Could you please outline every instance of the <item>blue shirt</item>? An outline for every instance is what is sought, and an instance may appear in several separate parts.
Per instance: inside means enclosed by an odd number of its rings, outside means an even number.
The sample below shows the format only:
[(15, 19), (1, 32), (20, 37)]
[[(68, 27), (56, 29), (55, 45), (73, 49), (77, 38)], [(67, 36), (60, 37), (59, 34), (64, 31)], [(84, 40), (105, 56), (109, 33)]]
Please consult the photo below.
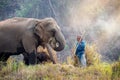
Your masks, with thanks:
[(78, 42), (77, 45), (75, 46), (77, 46), (75, 54), (78, 55), (79, 54), (80, 55), (84, 54), (86, 43), (86, 42), (82, 40), (79, 44)]

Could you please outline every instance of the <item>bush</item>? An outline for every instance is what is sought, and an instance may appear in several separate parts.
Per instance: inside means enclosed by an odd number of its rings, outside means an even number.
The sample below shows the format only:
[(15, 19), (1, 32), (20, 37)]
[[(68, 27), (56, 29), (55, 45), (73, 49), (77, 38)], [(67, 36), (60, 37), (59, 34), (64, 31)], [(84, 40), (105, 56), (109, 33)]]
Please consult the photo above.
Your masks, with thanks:
[(87, 64), (88, 66), (96, 64), (99, 64), (100, 62), (101, 55), (97, 52), (97, 47), (94, 45), (90, 45), (88, 44), (87, 43), (85, 52), (86, 56)]
[(118, 62), (116, 62), (112, 64), (112, 78), (110, 79), (115, 80), (120, 80), (120, 61)]

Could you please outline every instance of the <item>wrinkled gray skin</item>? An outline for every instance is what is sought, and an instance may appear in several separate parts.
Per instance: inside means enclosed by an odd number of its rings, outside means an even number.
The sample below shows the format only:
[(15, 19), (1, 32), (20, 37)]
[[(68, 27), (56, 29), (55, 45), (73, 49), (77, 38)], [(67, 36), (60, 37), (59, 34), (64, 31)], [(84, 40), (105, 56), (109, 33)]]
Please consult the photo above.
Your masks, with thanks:
[(48, 44), (56, 51), (60, 51), (64, 49), (65, 44), (65, 40), (63, 35), (59, 27), (56, 22), (53, 18), (38, 19), (30, 18), (22, 18), (17, 17), (9, 19), (0, 22), (0, 60), (2, 61), (6, 61), (9, 57), (9, 56), (13, 55), (17, 55), (21, 53), (23, 54), (25, 62), (25, 64), (29, 65), (30, 64), (36, 64), (36, 50), (39, 45), (45, 47), (47, 43)]
[(57, 62), (57, 56), (55, 51), (53, 51), (53, 50), (49, 44), (46, 44), (46, 47), (50, 58), (53, 63), (56, 64)]

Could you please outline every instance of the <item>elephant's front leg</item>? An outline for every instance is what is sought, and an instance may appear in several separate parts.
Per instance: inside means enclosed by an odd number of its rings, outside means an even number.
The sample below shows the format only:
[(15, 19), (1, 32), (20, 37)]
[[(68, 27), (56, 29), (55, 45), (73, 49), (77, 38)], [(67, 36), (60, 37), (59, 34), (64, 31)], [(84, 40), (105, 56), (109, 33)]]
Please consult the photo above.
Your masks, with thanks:
[(29, 65), (29, 58), (27, 53), (23, 53), (24, 59), (24, 63), (27, 65)]
[(33, 65), (37, 63), (37, 59), (36, 52), (34, 51), (28, 53), (24, 53), (24, 61), (26, 65)]
[[(27, 39), (23, 39), (22, 44), (23, 42), (23, 46), (25, 50), (26, 54), (24, 54), (24, 59), (26, 64), (29, 65), (33, 65), (37, 63), (37, 59), (36, 52), (37, 54), (36, 49), (36, 47), (34, 39), (30, 38), (30, 40), (28, 37)], [(28, 42), (28, 40), (29, 40), (29, 41)]]
[(37, 61), (36, 50), (35, 50), (29, 53), (29, 64), (33, 64), (32, 65), (37, 63)]

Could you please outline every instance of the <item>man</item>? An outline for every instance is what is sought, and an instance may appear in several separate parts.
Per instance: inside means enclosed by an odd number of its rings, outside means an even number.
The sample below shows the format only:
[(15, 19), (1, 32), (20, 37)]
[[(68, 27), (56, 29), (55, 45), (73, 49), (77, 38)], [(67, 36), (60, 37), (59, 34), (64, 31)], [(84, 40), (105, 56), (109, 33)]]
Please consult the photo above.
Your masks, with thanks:
[(82, 67), (86, 67), (86, 63), (85, 52), (85, 47), (86, 45), (85, 40), (84, 42), (81, 36), (77, 36), (77, 41), (75, 54), (78, 58), (80, 63), (81, 63)]

